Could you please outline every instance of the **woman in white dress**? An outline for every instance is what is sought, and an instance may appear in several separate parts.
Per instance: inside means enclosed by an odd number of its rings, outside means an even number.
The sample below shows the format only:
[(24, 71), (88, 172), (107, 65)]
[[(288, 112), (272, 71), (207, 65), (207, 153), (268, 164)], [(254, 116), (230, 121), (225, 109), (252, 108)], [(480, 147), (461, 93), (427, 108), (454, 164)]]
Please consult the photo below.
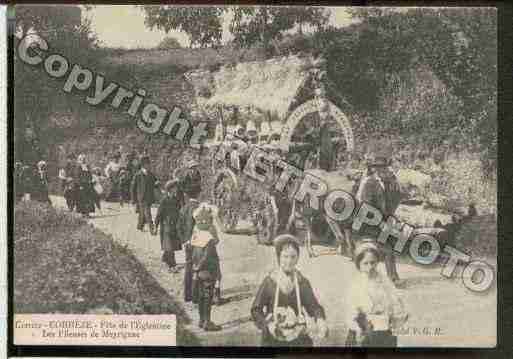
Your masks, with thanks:
[(349, 330), (346, 342), (346, 346), (383, 347), (397, 347), (397, 338), (393, 333), (393, 329), (398, 329), (405, 323), (408, 318), (401, 300), (398, 296), (394, 286), (387, 277), (382, 275), (376, 268), (380, 258), (380, 252), (372, 240), (366, 240), (359, 245), (355, 252), (355, 264), (358, 271), (349, 292), (349, 309), (347, 313), (347, 323)]

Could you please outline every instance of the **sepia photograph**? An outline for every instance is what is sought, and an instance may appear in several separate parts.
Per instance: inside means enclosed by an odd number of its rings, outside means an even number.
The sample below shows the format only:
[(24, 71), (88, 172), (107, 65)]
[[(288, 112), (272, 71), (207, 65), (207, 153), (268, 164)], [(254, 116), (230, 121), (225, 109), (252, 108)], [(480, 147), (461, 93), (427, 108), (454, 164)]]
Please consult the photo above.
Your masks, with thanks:
[(299, 348), (309, 347), (400, 348), (495, 348), (497, 341), (497, 9), (493, 7), (391, 7), (127, 5), (15, 5), (14, 10), (13, 192), (12, 291), (14, 345), (28, 345)]

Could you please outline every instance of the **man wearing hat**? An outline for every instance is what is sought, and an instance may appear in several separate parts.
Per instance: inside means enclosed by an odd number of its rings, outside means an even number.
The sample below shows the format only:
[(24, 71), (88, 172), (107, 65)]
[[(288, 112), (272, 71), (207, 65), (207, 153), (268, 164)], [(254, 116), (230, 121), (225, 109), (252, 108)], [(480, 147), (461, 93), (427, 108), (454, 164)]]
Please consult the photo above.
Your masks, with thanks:
[(154, 191), (159, 183), (154, 175), (150, 170), (150, 160), (149, 156), (143, 156), (141, 159), (141, 167), (134, 177), (131, 186), (131, 194), (132, 202), (137, 205), (138, 211), (138, 220), (137, 229), (143, 231), (145, 224), (149, 224), (151, 233), (154, 234), (155, 232), (154, 224), (152, 218), (151, 211), (151, 207), (155, 200)]
[[(384, 219), (394, 214), (400, 202), (400, 189), (396, 176), (387, 168), (390, 164), (387, 158), (383, 155), (378, 155), (368, 161), (368, 176), (364, 177), (361, 182), (355, 198), (360, 202), (365, 202), (380, 210)], [(384, 252), (384, 260), (388, 277), (394, 283), (396, 287), (402, 287), (405, 283), (399, 277), (397, 271), (394, 252), (389, 242), (381, 248)], [(379, 228), (375, 227), (371, 228), (367, 227), (366, 234), (377, 238), (379, 234)]]

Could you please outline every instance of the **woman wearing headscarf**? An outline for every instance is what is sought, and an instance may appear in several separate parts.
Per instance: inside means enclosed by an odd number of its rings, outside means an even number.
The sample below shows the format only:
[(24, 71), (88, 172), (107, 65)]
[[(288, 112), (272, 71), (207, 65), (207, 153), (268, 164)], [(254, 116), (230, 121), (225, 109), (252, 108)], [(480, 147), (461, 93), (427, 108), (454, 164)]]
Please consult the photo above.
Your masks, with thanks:
[(296, 268), (299, 257), (299, 245), (295, 237), (288, 234), (277, 236), (274, 242), (278, 263), (278, 267), (265, 277), (257, 293), (251, 308), (251, 315), (256, 325), (262, 332), (262, 346), (312, 346), (313, 342), (311, 337), (314, 320), (317, 325), (317, 335), (322, 338), (327, 336), (327, 329), (324, 310), (318, 301), (309, 282)]
[(80, 154), (77, 159), (77, 164), (75, 177), (78, 183), (78, 192), (77, 211), (82, 214), (85, 218), (89, 218), (89, 213), (95, 212), (94, 201), (95, 195), (95, 191), (93, 185), (93, 180), (91, 171), (90, 167), (87, 163), (86, 158), (84, 154)]
[(381, 252), (372, 240), (364, 240), (356, 249), (354, 262), (358, 272), (354, 279), (349, 292), (347, 316), (347, 323), (349, 330), (346, 342), (346, 346), (383, 347), (397, 347), (397, 337), (392, 334), (392, 329), (398, 329), (405, 323), (408, 318), (402, 302), (398, 296), (395, 288), (391, 281), (376, 269), (381, 256)]

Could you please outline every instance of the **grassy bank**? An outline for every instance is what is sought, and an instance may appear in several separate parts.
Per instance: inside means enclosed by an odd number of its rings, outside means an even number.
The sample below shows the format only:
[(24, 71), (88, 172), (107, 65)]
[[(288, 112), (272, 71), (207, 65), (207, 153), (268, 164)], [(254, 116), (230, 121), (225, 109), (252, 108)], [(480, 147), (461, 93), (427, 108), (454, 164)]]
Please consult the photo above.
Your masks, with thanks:
[(96, 229), (81, 219), (64, 212), (36, 202), (21, 202), (15, 209), (14, 248), (14, 313), (96, 313), (100, 312), (118, 314), (176, 314), (178, 319), (177, 340), (180, 345), (197, 345), (197, 338), (182, 326), (190, 320), (174, 298), (169, 295), (145, 269), (128, 248), (115, 243), (111, 237)]

